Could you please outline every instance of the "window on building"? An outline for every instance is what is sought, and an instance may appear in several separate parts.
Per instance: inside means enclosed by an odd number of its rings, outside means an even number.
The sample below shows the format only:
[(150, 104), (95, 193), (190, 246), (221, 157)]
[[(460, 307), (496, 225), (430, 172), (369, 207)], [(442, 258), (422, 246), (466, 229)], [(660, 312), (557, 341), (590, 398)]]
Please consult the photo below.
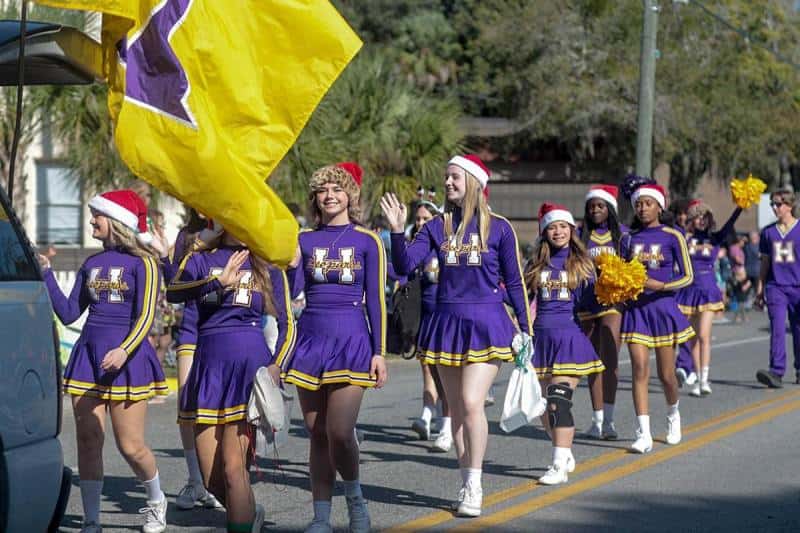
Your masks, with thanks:
[(58, 163), (37, 163), (37, 242), (41, 244), (62, 244), (81, 245), (81, 229), (82, 209), (80, 187), (74, 178), (69, 175), (69, 169)]

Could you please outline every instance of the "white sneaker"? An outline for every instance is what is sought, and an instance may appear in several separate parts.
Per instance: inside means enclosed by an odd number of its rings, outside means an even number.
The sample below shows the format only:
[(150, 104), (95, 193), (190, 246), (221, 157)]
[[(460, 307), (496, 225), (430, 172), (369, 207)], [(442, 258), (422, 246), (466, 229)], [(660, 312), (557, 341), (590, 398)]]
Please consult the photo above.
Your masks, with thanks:
[(695, 372), (691, 372), (687, 377), (685, 382), (686, 384), (691, 386), (698, 382), (698, 376)]
[(494, 385), (491, 385), (489, 390), (485, 399), (484, 406), (491, 406), (495, 404), (495, 390)]
[(452, 447), (453, 443), (452, 435), (448, 432), (441, 432), (437, 437), (431, 447), (431, 451), (436, 452), (449, 452)]
[(633, 452), (643, 454), (652, 451), (653, 444), (653, 440), (651, 435), (642, 433), (638, 428), (636, 431), (636, 439), (630, 448)]
[(260, 533), (265, 520), (265, 510), (263, 506), (259, 504), (255, 504), (255, 513), (252, 526), (251, 533)]
[(166, 528), (166, 520), (167, 502), (166, 497), (162, 497), (162, 500), (158, 502), (154, 502), (148, 501), (146, 507), (139, 509), (139, 513), (144, 515), (144, 523), (142, 529), (142, 533), (162, 533)]
[(430, 421), (427, 421), (421, 418), (418, 418), (413, 421), (412, 426), (412, 430), (418, 434), (420, 439), (425, 441), (430, 440), (431, 431), (430, 426)]
[(466, 496), (466, 486), (462, 485), (458, 492), (456, 500), (451, 504), (451, 509), (456, 512), (460, 507)]
[(312, 521), (306, 528), (303, 533), (333, 533), (334, 531), (332, 527), (329, 522), (316, 521)]
[(696, 381), (691, 387), (689, 391), (689, 395), (693, 397), (699, 397), (702, 395), (701, 390), (700, 384)]
[(589, 429), (584, 432), (584, 436), (589, 439), (600, 440), (602, 436), (602, 425), (598, 424), (593, 421)]
[(464, 498), (461, 502), (457, 510), (457, 515), (464, 517), (477, 517), (481, 515), (482, 497), (482, 488), (479, 486), (474, 486), (468, 482), (464, 488)]
[(192, 509), (197, 505), (201, 505), (207, 502), (210, 496), (216, 503), (216, 499), (201, 485), (198, 485), (189, 481), (180, 491), (176, 499), (176, 506), (182, 510), (188, 510)]
[(616, 429), (613, 421), (604, 421), (602, 427), (602, 435), (603, 439), (608, 440), (618, 440), (618, 433)]
[(79, 533), (102, 533), (102, 527), (96, 522), (84, 522), (84, 523)]
[(538, 479), (538, 483), (545, 485), (554, 485), (566, 483), (568, 480), (568, 466), (566, 465), (553, 464), (549, 466), (547, 472)]
[(687, 376), (686, 371), (682, 368), (676, 368), (675, 372), (678, 383), (678, 386), (681, 387), (685, 384), (687, 380)]
[(666, 436), (666, 440), (667, 444), (673, 445), (677, 444), (681, 441), (682, 437), (681, 430), (681, 423), (680, 414), (676, 413), (675, 415), (667, 416), (667, 423), (668, 427)]
[(700, 383), (700, 390), (702, 395), (710, 395), (712, 392), (709, 381), (705, 381)]

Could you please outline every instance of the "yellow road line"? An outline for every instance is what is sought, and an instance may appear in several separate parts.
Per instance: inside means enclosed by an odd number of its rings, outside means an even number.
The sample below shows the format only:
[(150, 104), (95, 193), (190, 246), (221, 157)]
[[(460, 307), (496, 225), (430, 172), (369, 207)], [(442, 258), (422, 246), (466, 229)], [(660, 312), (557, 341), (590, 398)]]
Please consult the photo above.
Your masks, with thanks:
[(634, 461), (611, 469), (547, 493), (539, 497), (516, 504), (491, 515), (474, 520), (453, 529), (453, 531), (481, 531), (529, 514), (548, 506), (555, 504), (578, 494), (597, 488), (668, 460), (688, 453), (711, 443), (796, 410), (800, 408), (800, 400), (796, 400), (772, 408), (727, 426), (718, 429), (676, 446), (664, 448), (657, 452), (645, 455)]
[[(774, 403), (800, 396), (800, 390), (789, 393), (778, 393), (774, 397), (759, 401), (743, 408), (736, 408), (714, 418), (688, 426), (683, 431), (684, 436), (699, 432), (737, 417), (745, 415)], [(411, 521), (393, 526), (385, 530), (388, 533), (396, 533), (406, 531), (416, 531), (433, 527), (454, 519), (453, 513), (449, 511), (437, 511)], [(494, 493), (484, 498), (482, 507), (486, 508), (518, 497), (542, 487), (536, 479), (528, 481)], [(577, 465), (574, 475), (590, 471), (622, 459), (629, 454), (628, 448), (617, 448), (612, 451), (603, 454), (581, 463)]]

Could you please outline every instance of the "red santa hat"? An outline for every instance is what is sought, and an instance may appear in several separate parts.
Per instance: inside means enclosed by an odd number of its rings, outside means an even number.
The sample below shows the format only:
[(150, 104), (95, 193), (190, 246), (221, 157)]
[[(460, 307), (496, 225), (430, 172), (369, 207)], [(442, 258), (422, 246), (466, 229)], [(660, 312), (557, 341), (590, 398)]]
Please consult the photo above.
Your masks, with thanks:
[(121, 223), (135, 233), (138, 240), (144, 244), (150, 244), (154, 237), (148, 232), (147, 221), (147, 208), (140, 196), (130, 189), (122, 189), (103, 193), (95, 196), (88, 203), (90, 208)]
[(601, 185), (592, 185), (586, 195), (585, 200), (587, 202), (592, 199), (596, 198), (604, 200), (616, 210), (618, 210), (618, 205), (617, 201), (618, 195), (618, 187), (611, 185), (599, 184)]
[(575, 228), (575, 222), (573, 217), (569, 210), (563, 205), (546, 202), (541, 205), (538, 215), (540, 228), (540, 233), (543, 233), (548, 226), (552, 223), (558, 221), (566, 222)]
[(647, 196), (656, 200), (662, 209), (666, 209), (666, 194), (665, 190), (661, 185), (655, 184), (647, 184), (639, 187), (635, 190), (631, 197), (631, 202), (635, 205), (636, 201), (642, 196)]
[(363, 169), (355, 162), (342, 162), (335, 165), (336, 166), (343, 169), (348, 172), (360, 190), (362, 183)]
[(448, 165), (454, 165), (461, 168), (476, 178), (480, 182), (482, 189), (486, 189), (490, 176), (490, 171), (478, 156), (473, 154), (468, 154), (463, 156), (459, 155), (454, 156), (448, 163)]

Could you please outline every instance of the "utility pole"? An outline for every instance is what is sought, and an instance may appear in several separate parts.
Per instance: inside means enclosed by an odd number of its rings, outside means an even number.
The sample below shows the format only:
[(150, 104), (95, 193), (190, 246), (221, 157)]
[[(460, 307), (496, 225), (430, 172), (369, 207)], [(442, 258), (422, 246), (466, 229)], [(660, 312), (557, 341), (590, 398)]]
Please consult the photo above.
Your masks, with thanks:
[(652, 169), (653, 121), (655, 98), (655, 79), (656, 61), (658, 52), (656, 48), (657, 38), (657, 20), (659, 8), (656, 0), (642, 0), (644, 9), (641, 43), (640, 74), (637, 127), (636, 164), (636, 174), (640, 176), (652, 176)]

